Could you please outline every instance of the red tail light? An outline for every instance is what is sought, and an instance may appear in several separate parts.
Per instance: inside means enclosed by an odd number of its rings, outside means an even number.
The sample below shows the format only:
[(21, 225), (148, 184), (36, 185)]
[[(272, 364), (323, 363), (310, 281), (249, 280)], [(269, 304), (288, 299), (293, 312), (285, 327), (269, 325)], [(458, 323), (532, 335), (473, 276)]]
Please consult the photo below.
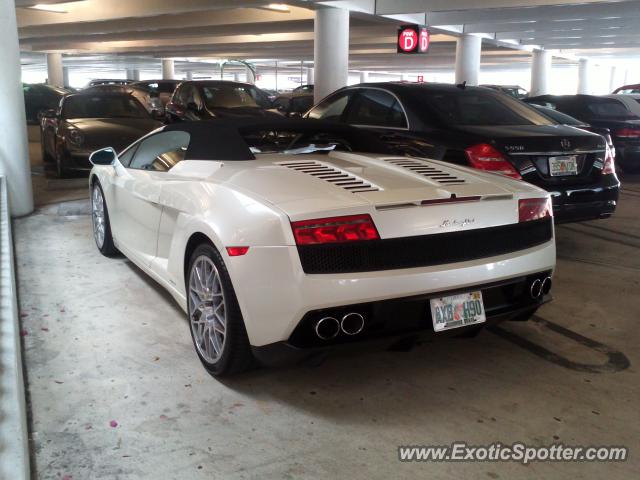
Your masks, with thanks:
[(603, 167), (602, 174), (615, 174), (615, 167), (614, 156), (612, 150), (607, 143), (606, 150), (605, 159)]
[(464, 150), (471, 166), (475, 168), (512, 177), (520, 180), (521, 177), (519, 173), (503, 154), (488, 144), (477, 144)]
[(519, 199), (519, 222), (523, 222), (540, 219), (553, 216), (552, 203), (550, 198), (533, 198), (529, 199)]
[(338, 243), (368, 240), (375, 240), (380, 238), (377, 230), (369, 214), (360, 215), (346, 216), (325, 218), (292, 222), (291, 224), (293, 232), (297, 245), (304, 245), (330, 243)]
[(249, 248), (248, 246), (238, 246), (234, 247), (226, 247), (227, 253), (228, 251), (229, 256), (240, 256), (244, 255), (248, 252)]
[(624, 128), (614, 132), (614, 136), (620, 138), (639, 138), (640, 136), (640, 129), (630, 128)]

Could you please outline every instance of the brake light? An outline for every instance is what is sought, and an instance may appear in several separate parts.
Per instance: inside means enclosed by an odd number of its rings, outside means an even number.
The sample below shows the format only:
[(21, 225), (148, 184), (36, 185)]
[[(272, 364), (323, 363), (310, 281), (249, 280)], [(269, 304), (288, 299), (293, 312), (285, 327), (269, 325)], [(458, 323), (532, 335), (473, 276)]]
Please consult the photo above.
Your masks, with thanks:
[(519, 212), (519, 222), (523, 222), (540, 219), (553, 216), (552, 204), (551, 200), (548, 196), (547, 198), (540, 198), (520, 199), (518, 204)]
[(615, 166), (614, 155), (612, 150), (607, 143), (606, 150), (605, 159), (602, 171), (602, 174), (615, 174)]
[(227, 253), (231, 256), (240, 256), (244, 255), (248, 252), (249, 248), (248, 246), (237, 246), (235, 247), (226, 247)]
[(614, 136), (618, 137), (619, 138), (639, 138), (640, 136), (640, 129), (630, 128), (624, 128), (619, 130), (615, 131)]
[(377, 230), (369, 214), (357, 215), (325, 218), (291, 222), (293, 232), (297, 245), (323, 244), (326, 243), (338, 243), (368, 240), (376, 240), (380, 238)]
[(518, 171), (514, 167), (507, 159), (504, 155), (489, 144), (477, 144), (464, 150), (471, 166), (478, 169), (497, 173), (521, 180), (522, 178)]

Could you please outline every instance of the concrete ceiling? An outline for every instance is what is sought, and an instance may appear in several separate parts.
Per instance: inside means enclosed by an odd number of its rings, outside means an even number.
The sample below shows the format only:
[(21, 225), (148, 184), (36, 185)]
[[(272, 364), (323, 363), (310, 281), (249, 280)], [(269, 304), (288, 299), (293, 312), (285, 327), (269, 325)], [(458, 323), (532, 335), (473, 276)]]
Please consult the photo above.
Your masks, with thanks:
[[(455, 51), (455, 37), (463, 32), (483, 36), (483, 68), (529, 64), (529, 51), (536, 47), (550, 49), (570, 62), (583, 55), (603, 60), (615, 55), (638, 59), (640, 34), (640, 1), (599, 1), (579, 0), (560, 2), (549, 0), (348, 0), (341, 1), (290, 0), (287, 12), (271, 10), (267, 0), (80, 0), (69, 2), (54, 0), (16, 0), (22, 61), (35, 63), (43, 57), (35, 52), (65, 52), (65, 64), (113, 62), (115, 58), (124, 64), (156, 64), (159, 58), (176, 57), (207, 62), (213, 59), (244, 59), (260, 63), (278, 61), (313, 61), (313, 9), (329, 6), (348, 8), (352, 11), (350, 39), (350, 68), (355, 70), (416, 71), (452, 68)], [(432, 44), (429, 54), (422, 56), (401, 56), (396, 54), (396, 27), (407, 20), (432, 26)], [(36, 4), (52, 4), (63, 12), (50, 12), (28, 8)]]

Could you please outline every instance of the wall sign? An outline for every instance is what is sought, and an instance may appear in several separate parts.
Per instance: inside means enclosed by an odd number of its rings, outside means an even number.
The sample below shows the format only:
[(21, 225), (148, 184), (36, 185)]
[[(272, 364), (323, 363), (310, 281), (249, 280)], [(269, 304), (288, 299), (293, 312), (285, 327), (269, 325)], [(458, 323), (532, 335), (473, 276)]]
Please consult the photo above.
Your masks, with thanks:
[(402, 25), (398, 30), (397, 52), (401, 54), (422, 54), (427, 52), (430, 42), (430, 36), (426, 27), (418, 25)]

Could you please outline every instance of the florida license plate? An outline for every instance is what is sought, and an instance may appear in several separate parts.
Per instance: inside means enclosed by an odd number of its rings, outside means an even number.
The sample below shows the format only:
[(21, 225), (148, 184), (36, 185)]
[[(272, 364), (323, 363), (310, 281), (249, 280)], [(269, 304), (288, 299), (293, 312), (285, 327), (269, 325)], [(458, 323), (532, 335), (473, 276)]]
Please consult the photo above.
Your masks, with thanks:
[(430, 305), (434, 331), (437, 332), (485, 322), (486, 318), (481, 291), (475, 291), (467, 293), (432, 299), (430, 301)]
[(576, 155), (567, 155), (565, 156), (555, 156), (549, 157), (549, 170), (551, 176), (556, 176), (577, 175), (577, 159)]

